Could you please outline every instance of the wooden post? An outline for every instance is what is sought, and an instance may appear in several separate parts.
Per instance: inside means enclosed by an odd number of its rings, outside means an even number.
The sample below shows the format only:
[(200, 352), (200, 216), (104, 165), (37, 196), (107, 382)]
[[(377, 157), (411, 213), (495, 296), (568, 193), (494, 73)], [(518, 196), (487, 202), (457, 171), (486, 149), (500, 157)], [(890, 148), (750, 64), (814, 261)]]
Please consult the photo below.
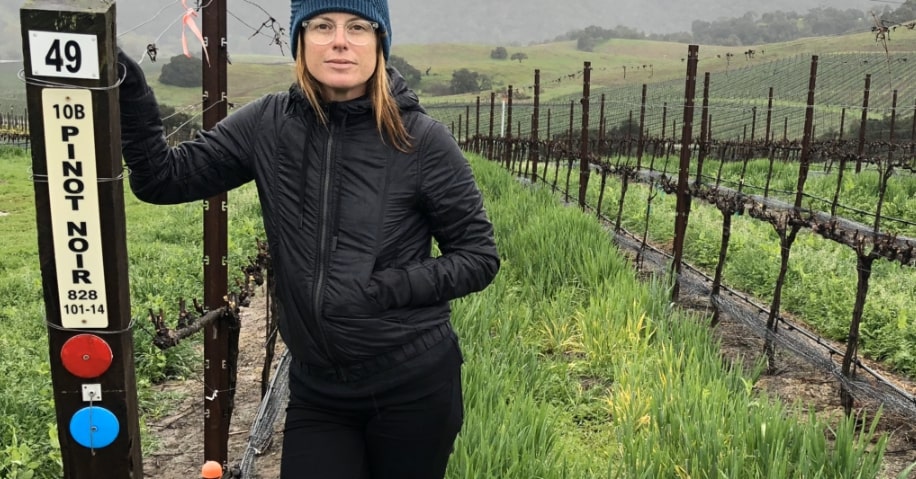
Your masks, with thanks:
[(469, 145), (470, 133), (470, 106), (466, 105), (465, 109), (465, 113), (464, 138), (464, 148), (467, 149)]
[(639, 124), (639, 133), (637, 147), (637, 161), (636, 170), (638, 173), (642, 166), (642, 159), (644, 151), (644, 142), (646, 141), (645, 134), (645, 121), (647, 97), (647, 84), (642, 84)]
[(511, 171), (512, 151), (513, 151), (512, 144), (512, 130), (511, 126), (512, 122), (512, 107), (513, 89), (512, 85), (508, 85), (507, 105), (506, 110), (507, 114), (506, 129), (506, 133), (504, 142), (505, 148), (504, 152), (505, 158), (505, 165), (507, 169)]
[(583, 95), (581, 100), (582, 108), (582, 121), (580, 145), (580, 165), (579, 202), (579, 206), (584, 210), (586, 206), (586, 195), (590, 173), (589, 166), (588, 150), (589, 132), (589, 111), (591, 62), (585, 61), (583, 71)]
[(795, 198), (794, 207), (797, 209), (801, 208), (804, 195), (804, 191), (810, 165), (811, 162), (810, 157), (811, 144), (814, 138), (813, 128), (814, 124), (815, 93), (818, 63), (818, 56), (814, 55), (812, 58), (810, 70), (806, 114), (804, 135), (802, 143), (801, 160)]
[(32, 155), (39, 251), (49, 344), (51, 373), (64, 479), (105, 477), (114, 479), (143, 477), (133, 350), (133, 324), (131, 320), (122, 169), (120, 149), (120, 116), (116, 92), (120, 73), (115, 57), (115, 2), (94, 0), (29, 0), (20, 10), (25, 79), (32, 138)]
[(773, 87), (770, 87), (768, 95), (767, 112), (766, 120), (765, 137), (765, 141), (768, 145), (771, 141), (771, 124), (772, 120), (773, 98)]
[[(701, 115), (701, 130), (698, 147), (698, 158), (695, 184), (699, 186), (702, 182), (702, 172), (704, 163), (709, 150), (709, 146), (708, 142), (710, 125), (709, 102), (710, 74), (707, 71), (704, 75), (704, 80), (703, 97)], [(719, 160), (725, 162), (724, 157)]]
[(488, 146), (488, 150), (487, 157), (491, 160), (495, 160), (493, 151), (494, 141), (494, 125), (495, 103), (495, 92), (491, 92), (490, 97), (490, 104), (489, 127)]
[(531, 161), (532, 169), (530, 178), (533, 184), (537, 182), (538, 174), (538, 158), (540, 153), (539, 136), (540, 94), (540, 70), (536, 68), (534, 79), (534, 106), (532, 118), (531, 137), (531, 149), (529, 153)]
[(865, 78), (865, 83), (863, 95), (863, 100), (859, 132), (855, 170), (856, 173), (860, 173), (862, 166), (862, 158), (864, 154), (864, 147), (866, 136), (868, 116), (869, 103), (871, 80), (871, 74), (867, 74)]

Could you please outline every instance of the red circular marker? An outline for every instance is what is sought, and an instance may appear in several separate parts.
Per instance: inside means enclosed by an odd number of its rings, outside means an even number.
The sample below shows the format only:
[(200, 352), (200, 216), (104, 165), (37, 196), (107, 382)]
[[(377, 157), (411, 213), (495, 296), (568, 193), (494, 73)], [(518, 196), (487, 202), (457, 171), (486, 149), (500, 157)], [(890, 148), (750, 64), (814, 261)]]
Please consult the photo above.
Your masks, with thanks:
[(79, 334), (66, 341), (61, 350), (61, 360), (66, 370), (75, 376), (86, 379), (99, 377), (110, 368), (113, 358), (113, 351), (107, 342), (98, 336), (90, 334)]

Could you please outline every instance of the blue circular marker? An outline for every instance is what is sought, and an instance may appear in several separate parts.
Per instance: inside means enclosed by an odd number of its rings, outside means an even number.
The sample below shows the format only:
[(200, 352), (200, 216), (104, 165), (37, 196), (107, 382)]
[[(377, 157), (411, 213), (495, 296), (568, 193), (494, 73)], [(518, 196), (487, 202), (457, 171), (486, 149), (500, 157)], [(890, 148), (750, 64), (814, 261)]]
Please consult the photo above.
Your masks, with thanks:
[(109, 446), (118, 436), (120, 427), (118, 419), (112, 412), (105, 408), (96, 406), (89, 406), (80, 410), (73, 415), (70, 422), (70, 433), (77, 443), (87, 448), (97, 449)]

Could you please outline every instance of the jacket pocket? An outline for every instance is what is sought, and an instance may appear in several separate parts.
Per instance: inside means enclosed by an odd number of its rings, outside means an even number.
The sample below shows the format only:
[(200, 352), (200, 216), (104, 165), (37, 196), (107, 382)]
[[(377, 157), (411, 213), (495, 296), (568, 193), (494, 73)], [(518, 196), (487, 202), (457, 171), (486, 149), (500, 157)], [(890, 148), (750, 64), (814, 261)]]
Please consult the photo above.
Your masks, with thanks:
[(375, 262), (373, 255), (366, 253), (355, 253), (351, 251), (338, 251), (332, 257), (328, 271), (328, 280), (326, 284), (324, 296), (324, 314), (329, 320), (364, 319), (378, 316), (385, 308), (374, 296), (369, 293), (373, 267)]
[(397, 268), (389, 268), (379, 271), (373, 272), (370, 278), (367, 290), (367, 294), (372, 300), (375, 303), (385, 310), (405, 307), (409, 305), (411, 301), (411, 288), (408, 274), (406, 270)]

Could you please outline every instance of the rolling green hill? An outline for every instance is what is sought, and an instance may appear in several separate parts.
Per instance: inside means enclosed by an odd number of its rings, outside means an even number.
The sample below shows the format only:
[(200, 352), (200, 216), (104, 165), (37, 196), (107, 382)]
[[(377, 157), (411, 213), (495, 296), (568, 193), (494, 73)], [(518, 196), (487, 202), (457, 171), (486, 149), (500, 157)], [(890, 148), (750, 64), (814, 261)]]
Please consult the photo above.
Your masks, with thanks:
[[(812, 54), (819, 56), (817, 102), (823, 125), (819, 131), (837, 128), (842, 107), (861, 107), (865, 74), (872, 74), (872, 115), (888, 114), (892, 89), (898, 89), (900, 107), (911, 105), (916, 95), (916, 86), (907, 81), (916, 66), (916, 33), (901, 29), (893, 34), (888, 54), (872, 33), (805, 39), (786, 43), (745, 47), (699, 46), (698, 99), (702, 91), (702, 73), (711, 73), (713, 132), (736, 134), (727, 128), (751, 122), (751, 109), (765, 107), (769, 88), (774, 88), (774, 120), (791, 117), (789, 129), (798, 128), (797, 110), (803, 111)], [(504, 91), (510, 84), (517, 93), (515, 100), (521, 109), (531, 99), (535, 68), (540, 70), (542, 105), (556, 110), (580, 99), (583, 87), (581, 73), (585, 61), (592, 62), (590, 90), (595, 103), (603, 93), (609, 102), (608, 122), (615, 125), (635, 110), (638, 114), (641, 85), (649, 84), (648, 124), (659, 124), (662, 105), (676, 106), (683, 100), (687, 44), (615, 39), (598, 46), (594, 52), (577, 51), (574, 41), (508, 48), (509, 54), (524, 53), (528, 58), (522, 61), (490, 59), (493, 46), (469, 44), (397, 45), (392, 51), (425, 74), (417, 90), (426, 106), (446, 123), (453, 122), (478, 95), (431, 96), (425, 92), (448, 85), (455, 70), (466, 69), (490, 77), (493, 91)], [(293, 82), (292, 65), (287, 57), (237, 56), (229, 68), (229, 97), (236, 107), (265, 93), (285, 90)], [(191, 110), (201, 101), (199, 89), (166, 87), (156, 82), (162, 62), (143, 64), (161, 103)], [(21, 65), (0, 63), (0, 109), (24, 108), (24, 85), (15, 76)], [(488, 104), (490, 90), (480, 92), (482, 104)], [(452, 111), (444, 105), (457, 106)]]
[[(838, 132), (843, 121), (848, 136), (852, 122), (860, 118), (866, 74), (871, 76), (869, 118), (882, 118), (890, 115), (893, 90), (898, 90), (898, 114), (909, 116), (916, 96), (916, 85), (909, 81), (916, 67), (916, 33), (898, 32), (886, 51), (871, 33), (801, 40), (787, 43), (744, 47), (700, 46), (696, 97), (698, 107), (702, 98), (704, 74), (710, 73), (709, 112), (713, 119), (712, 130), (715, 137), (730, 140), (752, 132), (743, 130), (755, 126), (756, 139), (763, 136), (769, 88), (773, 88), (772, 137), (799, 137), (802, 131), (812, 57), (818, 56), (815, 120), (817, 133)], [(601, 96), (605, 96), (608, 126), (617, 126), (631, 115), (638, 120), (642, 85), (647, 84), (646, 124), (651, 133), (659, 134), (664, 107), (668, 106), (668, 132), (684, 100), (687, 45), (671, 43), (613, 39), (591, 53), (577, 52), (572, 43), (557, 43), (517, 49), (529, 56), (523, 63), (478, 59), (481, 51), (456, 50), (450, 55), (437, 52), (433, 48), (403, 49), (397, 52), (417, 67), (428, 63), (444, 77), (459, 66), (493, 76), (494, 90), (511, 86), (522, 93), (514, 99), (513, 118), (524, 135), (527, 129), (535, 67), (541, 70), (541, 109), (552, 110), (554, 131), (563, 131), (568, 125), (567, 112), (571, 103), (578, 105), (583, 92), (582, 69), (585, 61), (591, 62), (590, 96), (595, 125)], [(424, 97), (422, 89), (437, 78), (423, 79), (420, 92), (431, 113), (448, 124), (456, 122), (476, 96)], [(489, 107), (489, 92), (483, 92), (482, 103)]]

